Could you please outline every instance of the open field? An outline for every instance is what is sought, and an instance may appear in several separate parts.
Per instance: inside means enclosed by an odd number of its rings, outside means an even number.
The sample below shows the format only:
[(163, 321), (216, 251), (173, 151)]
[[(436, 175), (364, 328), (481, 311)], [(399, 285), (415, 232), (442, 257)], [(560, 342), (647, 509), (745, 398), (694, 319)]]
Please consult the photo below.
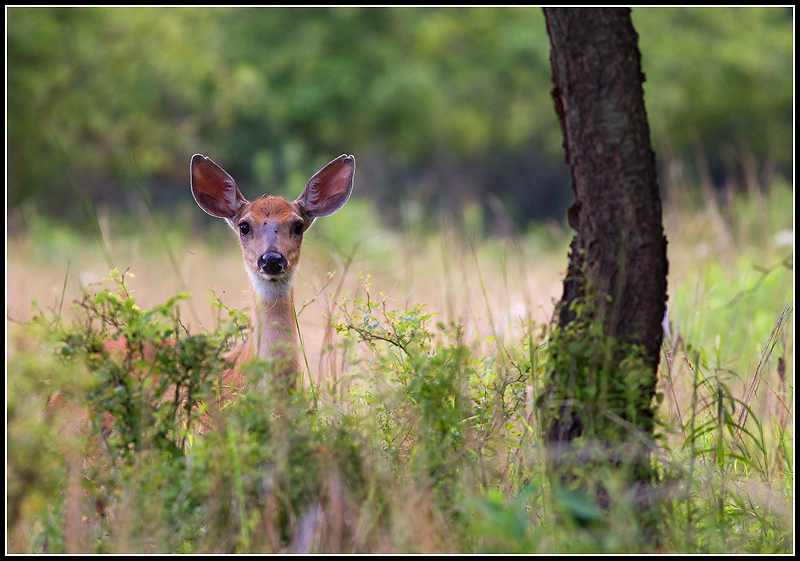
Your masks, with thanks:
[[(530, 321), (547, 324), (561, 292), (561, 275), (566, 266), (567, 233), (554, 224), (516, 242), (494, 240), (472, 241), (445, 228), (418, 235), (394, 233), (381, 228), (377, 219), (363, 221), (359, 214), (374, 215), (374, 210), (352, 203), (338, 214), (317, 222), (306, 237), (295, 292), (296, 309), (301, 310), (299, 321), (307, 352), (318, 359), (331, 309), (331, 294), (360, 296), (367, 275), (374, 290), (387, 296), (390, 307), (401, 310), (419, 303), (437, 314), (437, 320), (462, 324), (471, 340), (482, 340), (489, 335), (491, 322), (502, 330)], [(171, 227), (169, 237), (176, 266), (147, 216), (140, 221), (147, 226), (141, 235), (118, 231), (109, 217), (100, 217), (101, 225), (115, 268), (134, 274), (127, 282), (141, 308), (149, 308), (185, 289), (193, 297), (182, 305), (182, 319), (192, 333), (215, 327), (214, 309), (207, 297), (214, 291), (229, 308), (245, 308), (249, 305), (248, 286), (237, 239), (223, 221), (204, 216), (203, 231), (187, 232)], [(84, 286), (95, 292), (113, 285), (104, 281), (109, 269), (98, 243), (90, 239), (79, 239), (64, 229), (51, 231), (43, 225), (45, 232), (32, 238), (8, 240), (8, 319), (26, 322), (41, 308), (69, 315), (72, 301), (79, 300)], [(327, 376), (324, 370), (312, 372), (315, 378)], [(353, 231), (349, 225), (354, 222), (366, 227)]]
[[(366, 491), (363, 497), (339, 481), (345, 464), (327, 471), (319, 517), (301, 512), (276, 522), (268, 517), (269, 497), (247, 495), (248, 475), (242, 475), (242, 493), (226, 503), (212, 492), (192, 516), (160, 510), (159, 501), (142, 502), (131, 494), (160, 491), (148, 486), (146, 473), (161, 474), (158, 459), (141, 459), (142, 472), (106, 481), (104, 489), (120, 485), (109, 516), (95, 515), (72, 487), (76, 480), (35, 474), (42, 488), (35, 492), (15, 480), (23, 470), (14, 462), (9, 475), (18, 517), (8, 522), (9, 551), (268, 551), (303, 550), (293, 540), (259, 536), (260, 527), (274, 523), (297, 538), (307, 523), (313, 526), (306, 551), (558, 552), (573, 551), (791, 552), (793, 547), (794, 353), (793, 192), (783, 185), (763, 195), (734, 198), (728, 206), (707, 205), (698, 210), (667, 203), (664, 218), (669, 244), (669, 325), (660, 367), (662, 446), (655, 459), (663, 474), (688, 482), (689, 493), (673, 497), (658, 546), (627, 537), (625, 515), (616, 511), (600, 537), (593, 530), (559, 523), (553, 515), (561, 504), (544, 482), (532, 399), (544, 372), (543, 357), (527, 346), (542, 343), (567, 263), (568, 231), (556, 225), (535, 227), (515, 240), (473, 239), (450, 228), (408, 228), (402, 233), (386, 231), (366, 204), (354, 200), (337, 215), (317, 221), (307, 236), (294, 294), (311, 377), (325, 412), (312, 432), (331, 426), (353, 436)], [(7, 240), (7, 355), (9, 402), (16, 412), (22, 402), (42, 408), (38, 393), (11, 395), (22, 386), (12, 378), (21, 372), (38, 373), (35, 366), (21, 366), (35, 344), (22, 326), (38, 313), (71, 319), (83, 287), (99, 292), (111, 266), (134, 273), (125, 280), (141, 309), (149, 309), (185, 289), (194, 296), (181, 304), (181, 322), (194, 334), (218, 327), (218, 310), (207, 299), (212, 290), (229, 309), (247, 307), (246, 281), (235, 236), (220, 220), (209, 219), (193, 229), (182, 214), (169, 222), (166, 245), (148, 215), (117, 220), (100, 212), (101, 226), (112, 264), (106, 262), (97, 242), (33, 219), (28, 237)], [(443, 325), (457, 324), (470, 354), (470, 420), (481, 419), (480, 390), (490, 396), (507, 376), (527, 352), (531, 363), (514, 399), (500, 393), (488, 398), (504, 402), (502, 423), (474, 421), (459, 457), (444, 497), (420, 482), (424, 437), (426, 413), (404, 417), (410, 406), (354, 377), (359, 370), (365, 379), (394, 362), (363, 342), (348, 348), (348, 335), (330, 328), (366, 294), (390, 310), (411, 310), (417, 303)], [(212, 457), (215, 435), (195, 442), (196, 459), (215, 475), (229, 459)], [(146, 513), (184, 529), (143, 530), (133, 519)], [(21, 447), (18, 428), (31, 419), (12, 416), (7, 444), (10, 455)], [(229, 438), (241, 438), (238, 469), (246, 469), (246, 432)], [(70, 517), (71, 508), (84, 513), (82, 530)], [(226, 526), (227, 509), (242, 508)], [(59, 470), (56, 456), (48, 457), (48, 469)], [(402, 386), (387, 370), (385, 384)], [(339, 436), (320, 441), (335, 448)], [(349, 489), (338, 495), (333, 490), (340, 483)], [(194, 517), (211, 513), (204, 523)], [(402, 434), (408, 442), (394, 445)], [(330, 385), (346, 377), (348, 384)]]
[[(223, 6), (202, 7), (6, 7), (6, 551), (13, 554), (197, 554), (265, 553), (794, 554), (794, 347), (795, 7), (645, 7), (563, 12), (533, 7)], [(248, 331), (248, 283), (236, 237), (267, 225), (238, 222), (236, 234), (217, 217), (232, 199), (213, 195), (221, 173), (198, 154), (213, 156), (250, 197), (258, 187), (293, 199), (308, 182), (308, 174), (344, 152), (359, 159), (353, 198), (307, 231), (294, 284), (294, 318), (285, 298), (260, 308), (262, 351), (297, 320), (302, 353), (289, 369), (279, 353), (232, 367), (229, 359)], [(570, 299), (579, 321), (554, 329), (551, 323), (568, 268), (570, 181), (580, 193), (581, 160), (597, 162), (591, 178), (602, 205), (618, 197), (605, 189), (625, 186), (625, 209), (586, 213), (605, 219), (645, 220), (621, 170), (649, 172), (654, 152), (670, 261), (663, 345), (657, 346), (659, 315), (636, 307), (630, 284), (607, 298)], [(353, 168), (348, 156), (311, 181), (310, 199), (300, 199), (302, 221), (341, 202)], [(641, 346), (630, 344), (631, 311), (648, 317)], [(603, 273), (618, 274), (631, 254), (627, 246)], [(287, 256), (294, 262), (301, 223), (294, 219)], [(666, 279), (635, 266), (637, 282)], [(580, 48), (571, 62), (559, 62), (565, 44)], [(556, 424), (568, 430), (568, 445), (552, 437)], [(263, 205), (250, 218), (285, 215)], [(634, 250), (653, 237), (624, 236)], [(602, 282), (584, 286), (589, 296), (605, 293)], [(590, 260), (598, 243), (581, 233)], [(627, 168), (628, 149), (636, 149), (637, 168)], [(330, 179), (338, 195), (322, 196)], [(600, 180), (604, 168), (620, 177)]]

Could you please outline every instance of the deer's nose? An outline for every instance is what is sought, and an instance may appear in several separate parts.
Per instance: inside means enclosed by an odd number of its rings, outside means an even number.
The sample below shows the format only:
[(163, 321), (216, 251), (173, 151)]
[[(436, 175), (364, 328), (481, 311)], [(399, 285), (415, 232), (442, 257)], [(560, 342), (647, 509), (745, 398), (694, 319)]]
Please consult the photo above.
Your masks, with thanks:
[(276, 275), (285, 272), (288, 263), (286, 258), (282, 254), (275, 252), (269, 252), (259, 256), (257, 264), (261, 271), (269, 275)]

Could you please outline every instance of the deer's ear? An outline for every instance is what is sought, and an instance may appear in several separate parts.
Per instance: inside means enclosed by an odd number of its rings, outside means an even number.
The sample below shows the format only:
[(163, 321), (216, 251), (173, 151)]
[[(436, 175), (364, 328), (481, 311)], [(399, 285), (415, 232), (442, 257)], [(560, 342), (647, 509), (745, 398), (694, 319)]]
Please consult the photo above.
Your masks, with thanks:
[(328, 216), (339, 210), (348, 200), (352, 191), (355, 168), (355, 158), (351, 155), (342, 155), (332, 161), (316, 173), (308, 182), (304, 190), (295, 202), (299, 207), (307, 220), (313, 221), (317, 217)]
[(247, 203), (230, 175), (210, 159), (196, 153), (191, 160), (191, 190), (194, 198), (200, 208), (210, 215), (228, 220), (234, 217), (241, 207)]

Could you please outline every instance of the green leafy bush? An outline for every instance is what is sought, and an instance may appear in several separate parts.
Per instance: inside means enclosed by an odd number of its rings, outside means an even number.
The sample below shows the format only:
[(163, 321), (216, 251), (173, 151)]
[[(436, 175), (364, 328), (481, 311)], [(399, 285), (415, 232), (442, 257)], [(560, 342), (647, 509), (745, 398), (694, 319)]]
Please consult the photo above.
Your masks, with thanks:
[[(724, 347), (708, 354), (698, 345), (667, 336), (661, 373), (663, 400), (652, 405), (656, 412), (650, 466), (662, 483), (653, 493), (657, 536), (650, 540), (625, 498), (631, 491), (611, 465), (581, 475), (620, 498), (607, 508), (582, 490), (555, 485), (548, 475), (549, 453), (539, 435), (548, 418), (532, 403), (555, 367), (582, 376), (586, 404), (600, 403), (617, 421), (594, 429), (593, 437), (606, 439), (627, 415), (626, 388), (602, 386), (604, 343), (575, 348), (569, 339), (549, 341), (546, 327), (525, 324), (519, 338), (469, 340), (460, 325), (445, 325), (422, 305), (397, 311), (383, 295), (374, 298), (368, 281), (358, 296), (337, 298), (338, 316), (332, 320), (341, 337), (332, 350), (346, 353), (340, 378), (292, 393), (269, 384), (271, 363), (257, 360), (244, 367), (252, 388), (227, 404), (223, 397), (224, 351), (238, 339), (247, 319), (235, 309), (215, 332), (189, 334), (177, 313), (183, 294), (149, 310), (140, 310), (126, 287), (125, 275), (112, 272), (116, 288), (80, 299), (77, 322), (42, 315), (10, 333), (14, 351), (8, 362), (7, 438), (8, 530), (10, 552), (138, 552), (149, 553), (352, 552), (580, 553), (591, 552), (788, 552), (792, 543), (793, 428), (755, 409), (725, 365)], [(791, 330), (791, 307), (775, 321), (770, 340), (776, 344)], [(690, 375), (690, 395), (676, 399), (682, 366)], [(766, 366), (749, 371), (750, 382), (765, 384)], [(620, 471), (637, 466), (619, 458)], [(547, 344), (566, 349), (554, 357)], [(754, 287), (754, 295), (769, 286), (766, 282)]]

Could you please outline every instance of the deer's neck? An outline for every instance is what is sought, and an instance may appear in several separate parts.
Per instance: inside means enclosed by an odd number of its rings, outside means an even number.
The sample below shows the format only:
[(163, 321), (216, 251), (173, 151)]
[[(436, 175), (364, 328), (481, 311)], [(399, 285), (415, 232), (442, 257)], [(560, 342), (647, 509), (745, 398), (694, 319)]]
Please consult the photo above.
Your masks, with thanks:
[(251, 277), (252, 285), (251, 312), (251, 326), (252, 330), (250, 346), (253, 355), (262, 359), (281, 359), (281, 373), (286, 374), (298, 371), (297, 351), (297, 330), (293, 303), (292, 274), (285, 279), (273, 282)]

